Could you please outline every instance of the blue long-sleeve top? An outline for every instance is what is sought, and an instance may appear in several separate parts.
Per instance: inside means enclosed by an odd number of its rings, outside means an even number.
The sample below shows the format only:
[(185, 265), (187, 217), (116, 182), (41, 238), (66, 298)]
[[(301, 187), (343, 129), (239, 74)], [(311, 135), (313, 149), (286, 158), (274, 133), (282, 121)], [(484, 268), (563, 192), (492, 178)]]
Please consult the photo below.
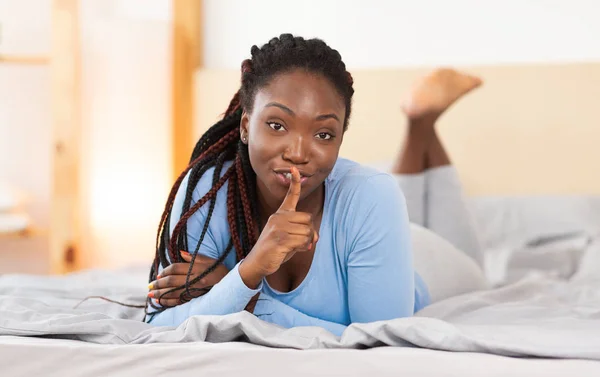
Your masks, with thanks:
[[(253, 313), (261, 319), (287, 328), (299, 326), (320, 326), (339, 336), (349, 324), (371, 322), (410, 316), (430, 302), (426, 284), (414, 271), (408, 218), (405, 200), (396, 180), (388, 174), (340, 158), (325, 182), (325, 198), (321, 225), (312, 264), (306, 277), (298, 287), (289, 292), (280, 292), (270, 287), (265, 278), (257, 289), (251, 289), (244, 284), (239, 274), (235, 250), (231, 251), (223, 263), (231, 271), (206, 294), (176, 307), (169, 308), (155, 315), (151, 323), (157, 325), (178, 325), (193, 315), (224, 315), (242, 311), (253, 296), (261, 292)], [(226, 197), (227, 183), (217, 194), (215, 207), (207, 232), (199, 250), (202, 255), (216, 259), (225, 251), (230, 241), (230, 231), (227, 220)], [(188, 221), (187, 230), (189, 252), (195, 251), (208, 211), (208, 205), (204, 205)], [(181, 215), (189, 174), (181, 184), (173, 205), (170, 227), (171, 232)], [(192, 203), (196, 202), (211, 189), (214, 167), (204, 174), (193, 191)], [(228, 161), (222, 171), (222, 175), (232, 163)]]

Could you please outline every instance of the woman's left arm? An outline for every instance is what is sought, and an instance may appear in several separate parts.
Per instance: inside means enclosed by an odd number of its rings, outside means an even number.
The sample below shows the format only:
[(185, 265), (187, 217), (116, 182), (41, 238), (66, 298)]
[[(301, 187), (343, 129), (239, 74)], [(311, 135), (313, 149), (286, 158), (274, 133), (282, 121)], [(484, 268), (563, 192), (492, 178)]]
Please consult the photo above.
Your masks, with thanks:
[(307, 315), (262, 292), (259, 297), (253, 312), (257, 317), (265, 321), (287, 328), (309, 326), (320, 327), (325, 329), (337, 336), (341, 336), (347, 326), (337, 323), (324, 320)]
[(411, 246), (409, 222), (405, 199), (396, 181), (386, 173), (370, 177), (361, 184), (352, 203), (353, 207), (349, 213), (347, 227), (349, 247), (347, 257), (347, 277), (349, 310), (351, 322), (364, 323), (410, 316), (414, 315), (415, 295), (415, 278)]
[[(254, 305), (249, 310), (262, 320), (287, 328), (302, 326), (314, 326), (321, 327), (338, 336), (342, 334), (347, 326), (341, 324), (324, 320), (307, 315), (264, 293), (260, 293)], [(161, 274), (161, 279), (152, 283), (158, 290), (152, 291), (156, 298), (165, 293), (184, 284), (190, 267), (191, 257), (182, 254), (186, 263), (178, 263), (170, 265)], [(170, 313), (166, 312), (159, 314), (157, 319), (152, 322), (156, 324), (167, 325), (179, 324), (190, 316), (192, 303), (178, 304), (180, 291), (171, 294), (163, 296), (168, 299), (162, 299), (160, 304), (166, 303), (179, 308), (184, 306), (188, 309), (171, 309)], [(222, 269), (216, 276), (209, 275), (205, 281), (201, 281), (194, 285), (195, 288), (204, 288), (211, 285), (215, 285), (223, 279), (229, 279), (226, 267), (221, 265)], [(193, 273), (192, 279), (205, 270), (207, 266), (211, 266), (216, 260), (202, 255), (197, 255), (192, 269)], [(204, 306), (206, 309), (214, 311), (219, 305), (212, 304)], [(195, 314), (214, 314), (213, 312), (207, 313), (198, 312)], [(178, 274), (182, 272), (186, 274)], [(204, 295), (201, 299), (205, 299)]]

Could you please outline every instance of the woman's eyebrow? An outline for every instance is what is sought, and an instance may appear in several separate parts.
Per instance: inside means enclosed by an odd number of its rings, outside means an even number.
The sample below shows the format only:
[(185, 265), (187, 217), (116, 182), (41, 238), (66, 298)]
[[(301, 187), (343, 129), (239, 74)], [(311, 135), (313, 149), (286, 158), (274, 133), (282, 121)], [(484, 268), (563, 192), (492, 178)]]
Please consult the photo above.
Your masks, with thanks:
[[(295, 114), (293, 110), (292, 110), (288, 107), (280, 103), (276, 102), (271, 102), (266, 105), (265, 104), (265, 108), (270, 107), (276, 107), (281, 109), (287, 113), (292, 116), (295, 116)], [(339, 118), (336, 114), (332, 113), (328, 113), (330, 114), (325, 114), (317, 116), (315, 119), (318, 121), (320, 121), (328, 119), (334, 119), (339, 122), (340, 122)]]
[(281, 109), (287, 113), (292, 116), (295, 116), (295, 114), (293, 110), (282, 104), (277, 102), (271, 102), (266, 105), (265, 104), (265, 108), (270, 107), (276, 107)]
[(326, 114), (317, 116), (316, 119), (318, 121), (320, 121), (328, 119), (334, 119), (340, 122), (338, 116), (332, 113), (328, 114)]

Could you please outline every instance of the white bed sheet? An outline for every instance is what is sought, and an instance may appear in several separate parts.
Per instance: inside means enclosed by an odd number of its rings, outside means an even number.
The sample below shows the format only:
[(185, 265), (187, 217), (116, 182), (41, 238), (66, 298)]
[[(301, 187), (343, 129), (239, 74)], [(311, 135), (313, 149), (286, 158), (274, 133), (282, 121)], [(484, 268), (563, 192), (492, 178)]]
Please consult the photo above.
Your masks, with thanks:
[(95, 377), (114, 376), (171, 376), (194, 375), (227, 377), (232, 376), (292, 377), (321, 376), (450, 376), (463, 377), (467, 376), (560, 377), (568, 376), (593, 377), (600, 375), (600, 362), (586, 360), (560, 359), (513, 358), (479, 353), (461, 353), (412, 348), (382, 347), (365, 350), (308, 350), (274, 349), (243, 343), (223, 343), (217, 344), (202, 342), (178, 344), (102, 345), (69, 340), (15, 337), (0, 337), (0, 360), (3, 366), (2, 376), (58, 376), (62, 377), (79, 376)]

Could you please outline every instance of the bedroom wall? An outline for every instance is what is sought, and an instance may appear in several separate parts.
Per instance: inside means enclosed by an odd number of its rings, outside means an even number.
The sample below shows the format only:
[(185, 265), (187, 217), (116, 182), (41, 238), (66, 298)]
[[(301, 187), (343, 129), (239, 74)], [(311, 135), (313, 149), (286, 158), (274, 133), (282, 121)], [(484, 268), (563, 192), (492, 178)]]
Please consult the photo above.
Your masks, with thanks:
[[(157, 224), (172, 178), (170, 158), (170, 0), (81, 0), (82, 88), (82, 155), (81, 163), (83, 266), (116, 267), (134, 263), (149, 263), (153, 255), (154, 241)], [(0, 64), (0, 182), (5, 181), (27, 194), (27, 210), (38, 228), (48, 229), (51, 176), (51, 139), (50, 68)], [(50, 50), (51, 16), (51, 0), (0, 0), (0, 53), (47, 55)], [(0, 240), (0, 272), (23, 272), (44, 273), (48, 271), (47, 244), (44, 238), (32, 240)]]
[[(595, 39), (600, 33), (600, 24), (596, 20), (600, 5), (596, 0), (511, 0), (491, 2), (459, 0), (448, 1), (320, 0), (288, 1), (274, 0), (204, 0), (205, 65), (209, 68), (238, 68), (241, 60), (247, 56), (250, 46), (285, 31), (323, 38), (340, 50), (351, 69), (452, 64), (466, 65), (531, 62), (600, 61), (600, 46)], [(169, 0), (82, 0), (83, 95), (83, 170), (82, 175), (85, 264), (91, 266), (119, 266), (144, 261), (151, 256), (156, 220), (170, 184), (170, 120), (169, 29), (170, 15)], [(0, 64), (0, 177), (27, 193), (27, 209), (36, 225), (47, 228), (50, 188), (50, 122), (49, 73), (45, 67), (28, 67)], [(0, 0), (0, 53), (45, 54), (50, 50), (50, 0)], [(47, 267), (45, 257), (46, 245), (43, 239), (12, 241), (0, 240), (0, 273), (8, 271), (46, 272)], [(224, 106), (218, 106), (211, 115), (213, 120)]]
[(83, 0), (81, 4), (82, 43), (83, 151), (82, 175), (83, 201), (83, 238), (84, 266), (105, 267), (116, 267), (139, 263), (150, 263), (154, 254), (155, 233), (171, 183), (171, 152), (170, 9), (168, 0)]
[[(350, 130), (346, 135), (341, 155), (364, 163), (391, 161), (403, 140), (404, 120), (399, 108), (400, 101), (413, 80), (429, 71), (432, 66), (449, 65), (482, 75), (484, 86), (452, 108), (440, 121), (440, 133), (471, 194), (600, 194), (600, 180), (589, 173), (600, 121), (594, 109), (598, 98), (600, 45), (596, 40), (600, 30), (596, 17), (600, 12), (600, 2), (593, 0), (518, 0), (496, 1), (462, 0), (374, 0), (369, 2), (357, 0), (308, 0), (301, 2), (256, 0), (251, 3), (233, 0), (205, 0), (204, 27), (206, 65), (197, 75), (197, 110), (196, 136), (201, 135), (222, 113), (239, 84), (239, 63), (249, 55), (250, 46), (263, 43), (272, 37), (286, 31), (310, 37), (319, 36), (340, 51), (354, 77), (356, 92)], [(558, 170), (563, 178), (560, 182), (555, 179)], [(537, 172), (534, 180), (530, 172)]]
[[(27, 212), (36, 227), (44, 229), (48, 227), (49, 218), (51, 173), (50, 166), (51, 147), (50, 90), (50, 74), (48, 66), (26, 66), (10, 64), (0, 64), (0, 185), (7, 185), (19, 192), (22, 203), (21, 208)], [(50, 48), (50, 0), (0, 0), (0, 54), (30, 55), (46, 55)], [(9, 271), (46, 272), (49, 267), (45, 236), (26, 239), (0, 239), (0, 273)]]
[[(600, 161), (600, 150), (597, 146), (600, 139), (600, 114), (596, 111), (600, 97), (600, 63), (474, 66), (467, 69), (484, 79), (484, 85), (461, 100), (439, 119), (437, 128), (442, 141), (459, 173), (465, 190), (471, 195), (600, 195), (600, 175), (596, 174), (595, 161)], [(405, 119), (398, 105), (399, 99), (412, 83), (429, 70), (422, 68), (402, 68), (398, 69), (367, 69), (353, 70), (354, 89), (352, 116), (339, 155), (359, 162), (381, 166), (389, 165), (396, 156), (405, 136)], [(206, 129), (215, 122), (215, 113), (222, 112), (239, 84), (239, 73), (233, 69), (205, 69), (197, 71), (196, 80), (198, 129)]]
[(292, 32), (308, 37), (320, 37), (339, 50), (351, 69), (450, 64), (455, 65), (471, 65), (534, 62), (583, 62), (600, 60), (600, 44), (596, 42), (600, 31), (598, 19), (600, 4), (597, 0), (514, 0), (492, 1), (470, 0), (311, 0), (296, 1), (265, 0), (205, 0), (204, 25), (206, 68), (238, 68), (241, 61), (248, 56), (251, 45), (264, 43), (270, 38), (283, 32)]

